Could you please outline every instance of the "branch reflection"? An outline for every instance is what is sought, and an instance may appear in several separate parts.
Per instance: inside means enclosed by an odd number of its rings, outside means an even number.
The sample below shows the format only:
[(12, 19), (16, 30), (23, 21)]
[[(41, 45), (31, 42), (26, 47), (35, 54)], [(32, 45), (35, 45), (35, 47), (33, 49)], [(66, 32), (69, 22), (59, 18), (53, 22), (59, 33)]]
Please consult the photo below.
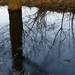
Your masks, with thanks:
[[(68, 44), (69, 41), (71, 45), (73, 43), (74, 46), (74, 40), (72, 39), (75, 39), (74, 34), (75, 36), (74, 31), (74, 22), (73, 24), (74, 18), (74, 13), (69, 12), (68, 14), (68, 12), (64, 12), (60, 13), (61, 16), (59, 18), (61, 19), (58, 19), (58, 17), (57, 18), (55, 16), (59, 15), (57, 14), (59, 13), (54, 12), (54, 15), (53, 12), (47, 10), (42, 7), (41, 7), (37, 9), (39, 10), (31, 15), (30, 14), (26, 16), (28, 17), (25, 19), (28, 19), (24, 21), (24, 29), (25, 27), (24, 32), (25, 37), (24, 35), (25, 40), (23, 41), (25, 45), (23, 46), (27, 49), (28, 49), (30, 50), (25, 53), (29, 52), (28, 53), (29, 56), (29, 54), (33, 54), (35, 55), (42, 52), (46, 52), (44, 51), (47, 50), (47, 53), (45, 57), (46, 57), (45, 59), (45, 61), (50, 53), (50, 51), (54, 51), (56, 47), (58, 52), (58, 54), (56, 54), (60, 57), (61, 56), (61, 52), (62, 48), (64, 45), (65, 44), (66, 49), (69, 43)], [(54, 16), (55, 14), (54, 18), (56, 18), (54, 21), (52, 21), (53, 17), (52, 19), (53, 14)], [(73, 40), (72, 42), (70, 41)], [(71, 35), (72, 33), (72, 37)], [(66, 42), (67, 40), (68, 42)]]

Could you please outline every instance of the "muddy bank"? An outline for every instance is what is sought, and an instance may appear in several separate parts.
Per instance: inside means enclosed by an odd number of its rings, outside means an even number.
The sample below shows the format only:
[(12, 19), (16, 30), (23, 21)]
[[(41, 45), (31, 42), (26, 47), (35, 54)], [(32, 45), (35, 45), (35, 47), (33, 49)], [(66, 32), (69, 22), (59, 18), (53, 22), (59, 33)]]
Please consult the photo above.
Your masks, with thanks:
[[(65, 4), (66, 6), (70, 6), (74, 5), (75, 0), (74, 2), (74, 0), (22, 0), (22, 3), (25, 4), (40, 5), (41, 4), (50, 4), (48, 5), (53, 4), (57, 4), (57, 5), (61, 4)], [(0, 4), (8, 4), (8, 0), (0, 0)]]
[[(63, 11), (74, 11), (75, 9), (75, 1), (73, 0), (22, 0), (22, 5), (26, 5), (32, 7), (33, 7), (33, 6), (46, 8), (47, 10), (51, 10), (56, 11), (54, 10)], [(0, 5), (8, 5), (8, 0), (0, 0)]]

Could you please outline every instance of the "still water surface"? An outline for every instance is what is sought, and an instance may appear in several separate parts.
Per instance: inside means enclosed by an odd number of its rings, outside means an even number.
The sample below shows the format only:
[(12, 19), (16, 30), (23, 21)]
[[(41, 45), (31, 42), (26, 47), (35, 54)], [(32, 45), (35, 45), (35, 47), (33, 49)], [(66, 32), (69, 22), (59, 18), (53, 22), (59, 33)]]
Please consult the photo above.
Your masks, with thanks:
[[(30, 72), (30, 75), (66, 75), (75, 75), (75, 17), (73, 13), (69, 12), (63, 13), (65, 12), (59, 12), (46, 10), (42, 8), (38, 8), (34, 7), (30, 8), (25, 6), (22, 7), (22, 14), (18, 13), (19, 12), (13, 13), (9, 12), (7, 6), (3, 6), (5, 7), (0, 7), (0, 72), (1, 72), (5, 75), (12, 75), (13, 72), (16, 73), (19, 71), (19, 72), (22, 70), (27, 73)], [(17, 57), (15, 57), (17, 54), (18, 52), (19, 56)], [(19, 52), (15, 51), (17, 50), (21, 52)], [(23, 56), (23, 58), (19, 58), (22, 56)], [(17, 16), (19, 18), (16, 18)], [(19, 16), (20, 14), (20, 18)], [(16, 17), (14, 17), (15, 15)], [(22, 15), (22, 19), (21, 18)], [(20, 21), (22, 20), (22, 22)], [(23, 28), (22, 26), (23, 24)]]

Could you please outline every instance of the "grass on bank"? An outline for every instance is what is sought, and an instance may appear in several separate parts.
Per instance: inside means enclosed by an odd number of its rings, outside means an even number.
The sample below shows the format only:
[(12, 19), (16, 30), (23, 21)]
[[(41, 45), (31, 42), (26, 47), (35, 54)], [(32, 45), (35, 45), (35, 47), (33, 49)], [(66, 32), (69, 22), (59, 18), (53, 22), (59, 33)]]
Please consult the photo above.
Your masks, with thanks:
[[(23, 69), (19, 72), (18, 72), (14, 69), (15, 70), (11, 69), (11, 68), (2, 62), (0, 62), (0, 66), (2, 66), (4, 64), (6, 69), (7, 68), (10, 72), (12, 75), (30, 75), (30, 72), (26, 73), (25, 71), (24, 74), (21, 74), (21, 72), (25, 69)], [(2, 71), (0, 71), (0, 75), (4, 75)]]

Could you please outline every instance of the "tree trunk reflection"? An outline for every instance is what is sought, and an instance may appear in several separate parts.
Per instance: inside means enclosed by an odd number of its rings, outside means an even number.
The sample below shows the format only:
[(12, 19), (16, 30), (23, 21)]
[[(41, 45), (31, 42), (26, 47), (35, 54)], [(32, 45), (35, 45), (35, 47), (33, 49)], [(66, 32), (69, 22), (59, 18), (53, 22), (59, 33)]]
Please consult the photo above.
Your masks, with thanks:
[(22, 23), (22, 14), (21, 10), (17, 11), (13, 12), (15, 11), (9, 11), (10, 25), (10, 35), (12, 48), (13, 64), (13, 68), (14, 66), (15, 70), (20, 72), (23, 68), (22, 54), (22, 32), (23, 28)]

